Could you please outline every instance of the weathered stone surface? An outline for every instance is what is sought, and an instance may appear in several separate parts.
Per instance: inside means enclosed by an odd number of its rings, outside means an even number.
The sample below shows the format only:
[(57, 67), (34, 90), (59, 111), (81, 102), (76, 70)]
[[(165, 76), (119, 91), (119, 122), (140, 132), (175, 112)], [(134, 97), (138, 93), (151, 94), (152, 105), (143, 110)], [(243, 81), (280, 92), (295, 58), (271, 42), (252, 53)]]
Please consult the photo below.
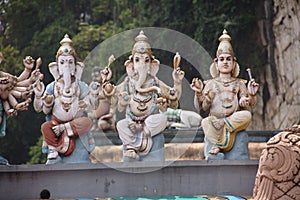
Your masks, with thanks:
[(123, 160), (124, 162), (143, 161), (163, 161), (165, 160), (164, 147), (164, 143), (165, 141), (164, 136), (161, 132), (160, 134), (158, 134), (153, 137), (152, 138), (153, 143), (151, 149), (147, 155), (143, 156), (139, 156), (139, 155), (134, 159), (124, 156), (126, 150), (124, 146), (123, 148)]
[(300, 194), (300, 125), (294, 125), (293, 127), (289, 128), (273, 137), (267, 142), (267, 146), (262, 152), (260, 160), (259, 167), (256, 177), (255, 185), (253, 194), (254, 200), (275, 200), (284, 199), (299, 200)]
[(236, 135), (234, 144), (231, 150), (226, 152), (219, 152), (219, 153), (215, 155), (211, 154), (208, 153), (211, 148), (211, 146), (214, 146), (208, 141), (206, 141), (207, 144), (205, 148), (204, 154), (207, 160), (220, 160), (224, 159), (233, 160), (247, 160), (249, 159), (248, 140), (249, 142), (247, 132), (244, 130), (239, 132)]
[[(299, 68), (300, 54), (300, 5), (299, 1), (279, 0), (264, 0), (265, 10), (265, 20), (259, 21), (258, 26), (260, 30), (261, 40), (267, 50), (268, 62), (264, 68), (265, 72), (261, 74), (261, 90), (262, 96), (257, 97), (265, 100), (261, 101), (263, 105), (256, 108), (256, 117), (253, 117), (252, 124), (255, 124), (255, 128), (253, 125), (249, 128), (266, 129), (283, 129), (294, 124), (298, 124), (300, 117), (300, 72)], [(268, 23), (268, 18), (271, 18), (272, 24)], [(268, 92), (269, 97), (265, 97)]]

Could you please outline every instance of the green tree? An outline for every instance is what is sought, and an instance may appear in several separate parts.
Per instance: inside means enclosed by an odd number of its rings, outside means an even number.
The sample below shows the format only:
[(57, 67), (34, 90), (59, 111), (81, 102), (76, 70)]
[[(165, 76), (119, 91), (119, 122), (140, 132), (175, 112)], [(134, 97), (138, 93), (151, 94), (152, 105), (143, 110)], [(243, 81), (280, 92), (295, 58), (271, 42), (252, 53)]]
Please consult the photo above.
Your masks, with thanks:
[[(259, 35), (258, 28), (257, 22), (261, 16), (257, 14), (259, 13), (257, 9), (262, 7), (262, 1), (257, 0), (253, 1), (249, 0), (242, 0), (238, 1), (232, 0), (226, 1), (214, 0), (210, 1), (200, 0), (193, 0), (194, 8), (194, 20), (197, 24), (194, 34), (194, 38), (210, 53), (212, 57), (215, 57), (216, 50), (219, 43), (218, 39), (225, 28), (231, 37), (233, 48), (239, 63), (241, 66), (241, 76), (247, 78), (245, 69), (251, 66), (256, 69), (259, 69), (265, 61), (263, 58), (263, 47), (256, 42)], [(255, 74), (259, 75), (259, 70), (256, 70)]]

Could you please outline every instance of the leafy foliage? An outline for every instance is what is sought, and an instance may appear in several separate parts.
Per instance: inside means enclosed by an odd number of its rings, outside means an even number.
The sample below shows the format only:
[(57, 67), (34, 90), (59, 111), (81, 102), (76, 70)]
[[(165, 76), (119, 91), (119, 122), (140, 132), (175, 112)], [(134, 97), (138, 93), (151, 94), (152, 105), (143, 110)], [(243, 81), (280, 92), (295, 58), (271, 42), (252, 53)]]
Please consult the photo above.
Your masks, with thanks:
[(29, 152), (30, 160), (25, 164), (41, 164), (46, 163), (47, 159), (47, 155), (42, 153), (42, 148), (43, 138), (41, 135), (38, 140), (36, 144), (35, 145), (30, 147)]
[(214, 0), (210, 1), (200, 0), (194, 0), (193, 2), (195, 6), (195, 19), (198, 23), (195, 31), (194, 38), (210, 53), (212, 57), (215, 57), (215, 53), (217, 48), (218, 42), (217, 38), (222, 34), (223, 29), (227, 29), (232, 39), (233, 48), (239, 63), (241, 66), (241, 76), (246, 76), (245, 69), (251, 66), (256, 69), (261, 67), (266, 60), (261, 59), (257, 59), (262, 57), (263, 53), (262, 46), (255, 42), (259, 38), (257, 29), (257, 21), (260, 20), (260, 15), (258, 15), (257, 7), (262, 6), (260, 1), (243, 0), (239, 1), (222, 1)]

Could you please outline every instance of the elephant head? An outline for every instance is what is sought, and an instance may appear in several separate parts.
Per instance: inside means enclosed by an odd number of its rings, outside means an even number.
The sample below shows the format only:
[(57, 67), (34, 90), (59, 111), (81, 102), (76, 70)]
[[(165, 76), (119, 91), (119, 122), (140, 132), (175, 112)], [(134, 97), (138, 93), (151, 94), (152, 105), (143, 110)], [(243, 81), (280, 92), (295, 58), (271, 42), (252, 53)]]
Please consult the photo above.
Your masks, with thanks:
[(56, 61), (49, 64), (49, 69), (55, 80), (58, 81), (62, 82), (64, 86), (63, 91), (63, 95), (66, 96), (72, 96), (74, 91), (71, 91), (71, 86), (74, 81), (82, 79), (81, 78), (84, 66), (83, 63), (75, 61), (77, 60), (77, 55), (72, 45), (72, 41), (67, 34), (65, 36), (61, 42), (60, 41), (61, 46), (57, 52)]
[(145, 88), (143, 85), (147, 80), (151, 78), (155, 78), (158, 71), (160, 62), (158, 60), (146, 53), (136, 53), (132, 56), (130, 56), (130, 59), (125, 62), (126, 70), (128, 76), (135, 81), (135, 85), (136, 89), (138, 92), (143, 93), (151, 91), (159, 91), (159, 88), (155, 86), (147, 87)]
[(133, 48), (132, 52), (132, 56), (130, 56), (128, 60), (125, 63), (126, 69), (128, 76), (134, 80), (135, 82), (135, 87), (137, 92), (143, 93), (157, 90), (155, 91), (159, 92), (161, 90), (156, 86), (151, 86), (143, 85), (151, 78), (155, 78), (158, 71), (160, 62), (152, 56), (152, 53), (150, 45), (147, 41), (148, 39), (144, 34), (142, 30), (139, 35), (135, 38), (136, 42)]
[(70, 91), (71, 85), (74, 81), (82, 79), (81, 78), (84, 66), (83, 63), (79, 62), (75, 63), (74, 57), (70, 56), (59, 56), (58, 60), (58, 64), (57, 62), (53, 62), (49, 64), (49, 69), (51, 73), (56, 81), (62, 81), (64, 85), (63, 92), (64, 96), (68, 96), (72, 95), (72, 92)]

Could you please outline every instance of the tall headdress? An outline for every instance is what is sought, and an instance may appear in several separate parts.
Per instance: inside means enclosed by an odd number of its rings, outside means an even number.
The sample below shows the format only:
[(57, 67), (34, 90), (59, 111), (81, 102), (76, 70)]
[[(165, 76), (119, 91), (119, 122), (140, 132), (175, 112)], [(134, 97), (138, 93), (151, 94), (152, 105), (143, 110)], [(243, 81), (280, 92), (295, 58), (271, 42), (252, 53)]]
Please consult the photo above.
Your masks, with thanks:
[(224, 30), (222, 35), (219, 38), (220, 43), (217, 50), (216, 54), (217, 58), (220, 54), (222, 54), (226, 53), (232, 55), (230, 56), (234, 57), (234, 54), (232, 46), (230, 42), (231, 40), (231, 38), (228, 34), (226, 30)]
[(60, 55), (72, 55), (75, 59), (76, 61), (77, 59), (77, 55), (74, 48), (73, 47), (73, 43), (72, 41), (66, 33), (64, 37), (60, 42), (61, 47), (58, 50), (56, 56), (56, 58), (57, 60)]
[[(219, 45), (216, 54), (217, 59), (219, 55), (224, 54), (229, 54), (233, 57), (234, 61), (234, 68), (232, 72), (232, 76), (236, 78), (239, 74), (240, 69), (239, 65), (236, 61), (236, 59), (234, 56), (234, 52), (231, 43), (230, 44), (231, 39), (226, 30), (224, 30), (222, 35), (219, 38), (220, 43)], [(219, 72), (216, 67), (216, 62), (213, 62), (210, 67), (210, 73), (214, 79), (215, 78), (219, 75)]]
[(148, 37), (145, 35), (143, 31), (140, 31), (139, 35), (135, 38), (136, 43), (134, 45), (132, 51), (132, 55), (133, 55), (138, 52), (139, 53), (147, 53), (151, 56), (152, 56), (152, 52), (150, 44), (146, 41), (148, 41)]

